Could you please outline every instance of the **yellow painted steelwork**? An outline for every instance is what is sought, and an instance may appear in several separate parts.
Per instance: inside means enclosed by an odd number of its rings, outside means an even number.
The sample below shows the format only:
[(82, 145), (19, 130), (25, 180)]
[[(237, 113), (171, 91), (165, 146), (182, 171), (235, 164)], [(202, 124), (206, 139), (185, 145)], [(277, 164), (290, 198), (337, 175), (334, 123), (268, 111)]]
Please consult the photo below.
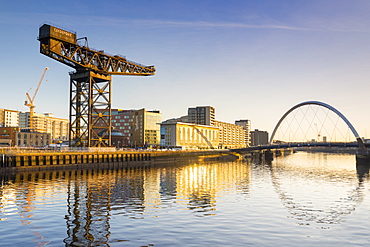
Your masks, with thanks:
[[(70, 74), (70, 146), (105, 147), (111, 146), (111, 133), (112, 129), (111, 118), (111, 75), (120, 75), (147, 76), (155, 74), (155, 66), (145, 66), (128, 60), (124, 57), (117, 55), (109, 55), (104, 53), (104, 51), (99, 51), (89, 48), (87, 44), (87, 37), (84, 38), (86, 42), (84, 45), (80, 45), (76, 37), (76, 33), (72, 32), (46, 24), (39, 28), (40, 53), (60, 62), (77, 70)], [(99, 111), (102, 111), (103, 117), (98, 116)]]

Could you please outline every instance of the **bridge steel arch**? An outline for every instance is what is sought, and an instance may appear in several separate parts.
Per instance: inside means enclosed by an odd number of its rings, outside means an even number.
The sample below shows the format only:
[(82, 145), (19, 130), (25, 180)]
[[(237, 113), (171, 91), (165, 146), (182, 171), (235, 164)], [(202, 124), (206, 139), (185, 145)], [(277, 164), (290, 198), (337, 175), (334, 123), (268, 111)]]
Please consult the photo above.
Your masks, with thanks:
[(366, 148), (361, 137), (360, 137), (358, 133), (353, 126), (343, 114), (333, 107), (328, 104), (322, 102), (316, 101), (307, 101), (298, 104), (294, 106), (285, 113), (281, 118), (275, 127), (272, 133), (270, 140), (270, 144), (272, 144), (275, 134), (279, 127), (282, 122), (286, 117), (288, 115), (294, 110), (300, 107), (307, 105), (316, 105), (327, 108), (328, 109), (335, 113), (345, 122), (352, 132), (354, 136), (355, 136), (358, 143), (360, 149), (366, 149)]

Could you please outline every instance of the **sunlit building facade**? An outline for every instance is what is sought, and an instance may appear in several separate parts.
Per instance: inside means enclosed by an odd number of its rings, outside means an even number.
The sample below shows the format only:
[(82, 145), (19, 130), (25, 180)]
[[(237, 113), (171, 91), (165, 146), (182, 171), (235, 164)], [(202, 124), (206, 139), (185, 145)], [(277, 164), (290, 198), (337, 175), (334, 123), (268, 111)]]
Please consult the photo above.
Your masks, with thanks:
[(12, 110), (6, 109), (0, 109), (0, 127), (18, 127), (19, 125), (19, 111)]
[[(31, 131), (42, 133), (49, 133), (53, 142), (64, 141), (68, 141), (69, 120), (60, 118), (55, 118), (53, 114), (51, 113), (39, 114), (41, 113), (34, 113), (33, 118), (33, 130)], [(19, 117), (19, 127), (22, 129), (30, 129), (30, 112), (20, 112)]]
[(160, 124), (162, 120), (162, 115), (159, 110), (147, 111), (145, 108), (137, 110), (133, 109), (129, 110), (117, 109), (112, 109), (112, 118), (111, 123), (113, 128), (112, 135), (112, 145), (118, 148), (135, 147), (154, 147), (159, 146), (160, 142)]
[(118, 148), (127, 147), (131, 146), (131, 132), (133, 119), (133, 115), (131, 113), (135, 111), (136, 110), (134, 110), (112, 109), (112, 126), (114, 130), (121, 133), (121, 137), (117, 138), (112, 135), (112, 145)]
[(21, 147), (44, 147), (52, 143), (51, 133), (32, 132), (28, 130), (25, 129), (21, 130), (15, 134), (15, 140), (14, 142), (16, 146)]
[(242, 126), (224, 122), (219, 121), (215, 121), (214, 125), (219, 128), (219, 148), (221, 149), (225, 149), (242, 148), (246, 147), (245, 138), (245, 130)]
[[(243, 148), (249, 146), (250, 140), (249, 136), (250, 126), (250, 120), (239, 120), (235, 122), (235, 124), (223, 122), (215, 120), (215, 108), (211, 106), (198, 106), (196, 107), (188, 108), (188, 115), (177, 118), (170, 119), (163, 122), (161, 132), (161, 146), (169, 147), (170, 146), (183, 146), (179, 143), (184, 143), (184, 148), (192, 147), (205, 148), (227, 149), (238, 148)], [(200, 126), (199, 129), (202, 129), (206, 127), (218, 132), (218, 134), (205, 138), (207, 145), (200, 145), (194, 140), (196, 133), (194, 126)], [(181, 135), (177, 134), (173, 137), (169, 137), (170, 124), (173, 124), (171, 128), (181, 128), (178, 126), (184, 126), (188, 124), (187, 128), (192, 129), (189, 133), (195, 133), (190, 135), (192, 139), (186, 135)], [(172, 129), (171, 134), (175, 133)], [(180, 124), (176, 127), (176, 123)], [(186, 138), (188, 139), (181, 139)]]
[(246, 147), (250, 146), (251, 144), (251, 139), (250, 135), (251, 125), (250, 120), (244, 119), (242, 120), (237, 120), (236, 119), (235, 124), (243, 127), (245, 131), (245, 141)]
[(131, 112), (132, 125), (131, 126), (131, 147), (155, 147), (160, 145), (160, 124), (162, 121), (162, 114), (157, 110), (151, 111), (147, 111), (144, 107), (143, 109), (137, 110)]
[(177, 122), (173, 123), (169, 123), (163, 122), (161, 125), (161, 147), (168, 148), (173, 148), (180, 147), (184, 149), (209, 149), (218, 148), (219, 140), (219, 128), (214, 126), (200, 125), (189, 123)]
[(59, 118), (55, 118), (53, 114), (47, 113), (45, 114), (46, 118), (46, 133), (50, 133), (53, 141), (67, 141), (69, 133), (68, 134), (69, 128), (69, 121), (66, 119)]

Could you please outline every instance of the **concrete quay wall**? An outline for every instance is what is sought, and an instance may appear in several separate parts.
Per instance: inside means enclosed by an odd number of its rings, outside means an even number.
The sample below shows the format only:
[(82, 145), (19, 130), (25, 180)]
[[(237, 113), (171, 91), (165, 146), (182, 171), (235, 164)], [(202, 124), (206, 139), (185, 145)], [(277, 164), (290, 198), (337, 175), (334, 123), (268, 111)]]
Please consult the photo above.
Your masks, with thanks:
[(10, 168), (17, 169), (25, 169), (32, 168), (36, 169), (49, 168), (58, 168), (79, 166), (88, 164), (111, 163), (122, 163), (127, 164), (150, 163), (170, 161), (185, 159), (189, 159), (212, 156), (224, 156), (231, 152), (226, 151), (228, 150), (216, 151), (167, 151), (161, 152), (151, 151), (129, 152), (104, 152), (100, 153), (84, 152), (50, 152), (28, 153), (22, 153), (0, 154), (0, 169)]

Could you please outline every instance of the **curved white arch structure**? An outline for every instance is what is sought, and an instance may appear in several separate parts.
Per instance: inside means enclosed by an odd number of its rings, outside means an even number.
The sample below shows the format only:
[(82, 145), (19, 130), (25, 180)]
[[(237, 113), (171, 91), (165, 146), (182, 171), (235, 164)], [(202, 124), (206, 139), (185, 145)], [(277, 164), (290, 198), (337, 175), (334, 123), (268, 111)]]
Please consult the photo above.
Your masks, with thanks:
[(271, 136), (270, 140), (270, 144), (272, 144), (275, 134), (279, 127), (282, 122), (286, 117), (288, 115), (294, 110), (302, 106), (309, 105), (316, 105), (327, 108), (328, 109), (335, 113), (345, 122), (352, 132), (353, 134), (356, 138), (359, 145), (359, 148), (366, 148), (361, 138), (358, 133), (352, 125), (345, 116), (336, 109), (333, 107), (325, 103), (317, 101), (307, 101), (298, 104), (294, 106), (285, 113), (281, 118), (274, 129)]

